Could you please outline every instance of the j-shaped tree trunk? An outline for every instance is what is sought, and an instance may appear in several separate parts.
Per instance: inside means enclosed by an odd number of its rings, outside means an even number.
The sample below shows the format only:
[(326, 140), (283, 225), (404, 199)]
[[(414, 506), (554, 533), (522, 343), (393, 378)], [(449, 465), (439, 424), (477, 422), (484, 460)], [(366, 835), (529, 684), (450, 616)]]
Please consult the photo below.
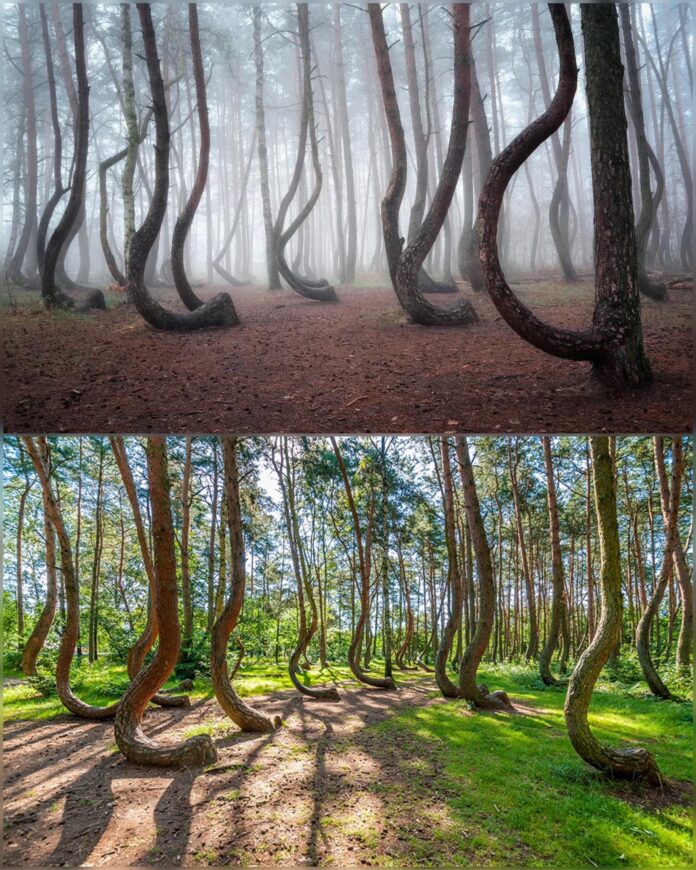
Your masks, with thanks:
[(41, 269), (41, 290), (44, 303), (48, 309), (65, 308), (75, 308), (79, 310), (102, 309), (106, 307), (103, 293), (99, 290), (90, 291), (83, 302), (78, 304), (57, 286), (56, 271), (61, 253), (75, 227), (84, 203), (89, 137), (89, 87), (86, 64), (84, 34), (83, 9), (82, 4), (76, 2), (73, 6), (73, 30), (77, 87), (77, 106), (74, 129), (74, 161), (71, 188), (65, 209), (46, 246)]
[(547, 110), (520, 133), (494, 160), (479, 199), (480, 260), (488, 292), (501, 315), (520, 336), (538, 348), (557, 357), (591, 362), (594, 376), (602, 383), (621, 390), (650, 382), (651, 370), (643, 348), (637, 281), (631, 183), (623, 99), (623, 69), (620, 56), (617, 16), (614, 4), (581, 5), (585, 47), (587, 92), (590, 121), (595, 231), (594, 249), (596, 276), (595, 305), (592, 328), (578, 332), (553, 327), (539, 319), (514, 294), (507, 283), (499, 261), (497, 246), (498, 219), (505, 191), (512, 176), (525, 160), (562, 125), (572, 105), (577, 83), (575, 49), (569, 20), (564, 4), (549, 4), (559, 52), (560, 68), (558, 88)]
[(672, 458), (671, 481), (668, 485), (664, 453), (664, 438), (654, 437), (654, 459), (661, 492), (669, 492), (665, 515), (665, 541), (661, 568), (651, 596), (636, 628), (636, 650), (643, 674), (650, 690), (655, 696), (667, 700), (673, 696), (660, 677), (650, 652), (650, 639), (653, 622), (659, 614), (659, 609), (673, 570), (673, 559), (678, 531), (678, 523), (683, 465), (683, 451), (681, 437), (675, 436), (672, 440)]
[[(546, 641), (539, 656), (539, 670), (542, 681), (547, 685), (552, 685), (558, 682), (552, 674), (550, 666), (553, 655), (558, 646), (562, 627), (566, 616), (565, 587), (563, 565), (560, 541), (558, 509), (551, 444), (548, 436), (542, 437), (547, 485), (547, 492), (552, 558), (552, 599), (550, 621)], [(564, 653), (568, 645), (564, 644)]]
[(358, 681), (372, 687), (396, 691), (396, 685), (392, 677), (379, 678), (368, 676), (360, 665), (360, 654), (366, 624), (369, 618), (370, 594), (370, 550), (369, 541), (365, 542), (346, 466), (335, 438), (331, 437), (331, 444), (338, 463), (352, 519), (359, 565), (360, 595), (360, 611), (348, 652), (348, 661), (352, 672)]
[(71, 542), (63, 521), (62, 513), (50, 482), (49, 457), (47, 438), (39, 438), (37, 444), (31, 436), (24, 436), (23, 441), (30, 456), (41, 485), (45, 508), (51, 525), (57, 536), (61, 555), (61, 569), (65, 591), (67, 614), (59, 648), (56, 666), (56, 683), (57, 693), (64, 706), (72, 713), (81, 718), (102, 720), (113, 717), (119, 705), (119, 701), (104, 708), (87, 704), (74, 695), (70, 686), (70, 669), (79, 633), (79, 586), (75, 572)]
[(198, 118), (200, 131), (200, 145), (196, 176), (187, 201), (177, 220), (172, 234), (171, 267), (175, 285), (180, 297), (187, 308), (192, 311), (202, 306), (203, 302), (194, 292), (187, 277), (184, 261), (184, 248), (189, 230), (194, 218), (206, 185), (209, 165), (210, 145), (210, 130), (205, 80), (199, 30), (197, 3), (189, 3), (188, 8), (190, 43), (196, 94)]
[(133, 233), (126, 263), (127, 293), (146, 322), (155, 329), (187, 331), (216, 326), (232, 326), (239, 322), (229, 294), (221, 293), (193, 311), (182, 313), (169, 311), (150, 296), (144, 278), (147, 260), (161, 228), (167, 205), (169, 176), (170, 129), (163, 81), (150, 5), (140, 2), (137, 6), (142, 29), (156, 133), (155, 148), (155, 183), (148, 213), (139, 229)]
[(651, 753), (643, 748), (617, 750), (601, 744), (592, 733), (588, 720), (588, 712), (595, 684), (612, 651), (621, 640), (623, 613), (620, 546), (617, 519), (615, 481), (608, 437), (598, 436), (590, 438), (596, 512), (600, 546), (600, 562), (601, 611), (598, 627), (590, 644), (580, 657), (570, 678), (564, 709), (565, 718), (572, 745), (583, 760), (612, 778), (641, 779), (658, 786), (661, 782), (661, 774)]
[(180, 636), (177, 597), (177, 574), (166, 443), (164, 437), (150, 437), (146, 444), (148, 480), (152, 510), (153, 561), (156, 592), (154, 604), (160, 630), (158, 647), (150, 664), (138, 673), (124, 694), (117, 711), (115, 723), (115, 739), (120, 750), (129, 761), (139, 764), (166, 766), (181, 764), (204, 765), (216, 761), (217, 754), (209, 735), (197, 735), (174, 745), (163, 745), (145, 735), (141, 726), (145, 708), (167, 679), (176, 664), (180, 643)]
[(447, 552), (447, 588), (449, 592), (450, 608), (447, 620), (440, 639), (440, 643), (435, 658), (435, 674), (438, 685), (444, 697), (451, 698), (462, 697), (462, 691), (450, 679), (447, 669), (453, 643), (461, 625), (463, 601), (462, 577), (458, 562), (454, 498), (449, 439), (441, 436), (440, 441), (442, 468), (442, 479), (441, 483), (445, 524), (445, 536)]
[[(294, 470), (292, 466), (287, 439), (282, 439), (280, 450), (281, 455), (279, 464), (274, 461), (282, 496), (284, 516), (294, 574), (297, 586), (298, 606), (300, 614), (298, 640), (289, 661), (288, 669), (291, 680), (296, 689), (302, 694), (315, 699), (326, 700), (340, 700), (340, 695), (335, 687), (326, 688), (306, 686), (299, 680), (298, 673), (301, 658), (306, 655), (308, 646), (317, 629), (318, 621), (317, 607), (300, 533), (295, 500)], [(309, 624), (306, 617), (306, 603), (309, 604), (311, 614)]]
[[(111, 436), (110, 443), (132, 511), (141, 556), (147, 577), (150, 596), (145, 627), (128, 652), (127, 661), (127, 672), (132, 681), (142, 669), (145, 658), (157, 639), (158, 629), (156, 610), (156, 588), (154, 568), (136, 489), (122, 436)], [(189, 699), (187, 695), (176, 696), (157, 693), (152, 699), (152, 703), (165, 707), (182, 707), (189, 706)]]
[(279, 729), (282, 723), (279, 715), (272, 719), (254, 708), (241, 699), (234, 690), (228, 671), (227, 657), (228, 639), (235, 628), (243, 605), (246, 581), (244, 536), (242, 523), (239, 488), (239, 475), (237, 461), (237, 439), (225, 436), (222, 440), (227, 520), (231, 547), (230, 586), (224, 607), (214, 623), (211, 636), (211, 679), (216, 698), (227, 715), (242, 731), (267, 733)]
[[(45, 558), (47, 585), (45, 602), (38, 619), (25, 645), (22, 657), (22, 671), (27, 676), (33, 676), (37, 674), (36, 665), (37, 659), (42, 649), (54, 619), (57, 601), (57, 582), (55, 533), (50, 520), (50, 509), (47, 504), (47, 497), (43, 492), (44, 531), (45, 541)], [(48, 467), (49, 457), (43, 456), (43, 461)]]
[(484, 684), (477, 684), (477, 670), (489, 644), (495, 618), (496, 592), (490, 549), (483, 522), (467, 440), (464, 436), (457, 436), (455, 444), (464, 498), (464, 505), (475, 556), (479, 583), (479, 607), (474, 633), (461, 658), (459, 673), (459, 684), (463, 697), (478, 708), (508, 710), (513, 708), (506, 693), (502, 691), (490, 692)]
[[(286, 246), (311, 213), (320, 196), (323, 180), (319, 154), (315, 120), (309, 31), (309, 7), (307, 3), (298, 3), (297, 9), (302, 70), (302, 103), (298, 149), (293, 174), (287, 191), (280, 204), (274, 227), (274, 244), (275, 262), (282, 278), (299, 294), (316, 301), (337, 301), (335, 290), (325, 279), (312, 279), (297, 275), (288, 265), (285, 254)], [(304, 169), (307, 138), (309, 136), (315, 183), (310, 197), (287, 228), (283, 228), (288, 209), (298, 190)]]
[(417, 232), (403, 251), (398, 219), (407, 179), (407, 155), (405, 137), (397, 98), (381, 8), (380, 4), (368, 3), (368, 9), (385, 114), (388, 125), (392, 156), (392, 175), (381, 205), (381, 220), (391, 280), (400, 303), (414, 322), (424, 325), (460, 325), (474, 322), (478, 319), (472, 305), (466, 299), (447, 309), (434, 306), (424, 298), (419, 286), (421, 268), (443, 224), (458, 181), (465, 152), (468, 124), (471, 58), (470, 54), (469, 5), (456, 3), (452, 8), (454, 36), (454, 102), (449, 144), (439, 181), (427, 213)]
[(667, 291), (665, 285), (652, 282), (648, 276), (646, 263), (648, 239), (656, 209), (650, 185), (650, 146), (646, 137), (640, 78), (629, 8), (626, 4), (618, 4), (624, 43), (628, 83), (626, 99), (633, 124), (637, 147), (640, 196), (640, 213), (635, 227), (638, 290), (647, 297), (659, 300), (667, 299)]

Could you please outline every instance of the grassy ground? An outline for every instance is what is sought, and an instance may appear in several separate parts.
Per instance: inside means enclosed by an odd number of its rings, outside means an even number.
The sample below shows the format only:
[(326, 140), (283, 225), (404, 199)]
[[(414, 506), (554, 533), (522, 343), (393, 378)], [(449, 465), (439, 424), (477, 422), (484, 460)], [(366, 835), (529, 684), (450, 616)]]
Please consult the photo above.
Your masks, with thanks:
[[(3, 676), (6, 682), (3, 694), (4, 717), (5, 721), (48, 719), (67, 712), (55, 693), (50, 679), (41, 679), (36, 683), (27, 680), (20, 671), (5, 668)], [(87, 703), (95, 705), (106, 705), (118, 699), (129, 683), (124, 665), (99, 661), (91, 665), (85, 661), (80, 665), (73, 663), (71, 685), (76, 694)], [(234, 683), (236, 691), (244, 698), (293, 688), (287, 669), (283, 664), (277, 665), (273, 662), (249, 662), (237, 673)], [(303, 674), (303, 680), (308, 685), (336, 682), (357, 685), (347, 665), (332, 665), (325, 669), (315, 668)], [(213, 696), (210, 679), (198, 677), (193, 690), (187, 693), (192, 700), (207, 699)], [(400, 674), (398, 679), (402, 682), (423, 675), (416, 672)], [(172, 677), (165, 685), (164, 689), (174, 689), (179, 681)], [(40, 690), (45, 686), (46, 695)], [(13, 685), (19, 679), (21, 683)]]
[[(330, 769), (348, 759), (361, 758), (370, 775), (353, 790), (318, 796), (326, 802), (316, 821), (327, 841), (353, 841), (361, 863), (403, 866), (485, 865), (500, 866), (612, 867), (693, 866), (692, 826), (689, 809), (683, 802), (641, 792), (637, 787), (605, 780), (582, 763), (569, 744), (563, 717), (564, 690), (560, 687), (543, 688), (532, 670), (486, 668), (480, 675), (491, 689), (505, 689), (522, 712), (515, 716), (474, 713), (462, 702), (442, 702), (434, 683), (426, 682), (432, 700), (422, 705), (397, 708), (383, 720), (333, 738), (294, 734), (294, 753), (317, 754)], [(653, 752), (664, 775), (674, 781), (692, 780), (693, 711), (690, 703), (658, 702), (634, 687), (602, 680), (594, 693), (590, 723), (599, 740), (615, 747), (643, 746)], [(80, 696), (93, 703), (106, 703), (116, 698), (125, 681), (123, 667), (101, 664), (76, 668), (75, 687)], [(26, 683), (5, 688), (5, 719), (48, 719), (64, 712), (56, 697), (43, 697)], [(249, 663), (234, 681), (241, 696), (252, 696), (292, 687), (285, 668), (271, 663)], [(308, 683), (335, 681), (353, 683), (344, 665), (322, 672), (317, 669), (304, 677)], [(209, 733), (218, 740), (219, 715), (191, 728), (189, 733)], [(210, 684), (200, 679), (191, 698), (210, 697)], [(268, 764), (260, 755), (255, 765), (264, 769), (249, 775), (263, 777)], [(423, 673), (402, 676), (423, 681)]]
[[(435, 835), (424, 842), (417, 832), (410, 838), (414, 863), (449, 863), (455, 855), (457, 863), (467, 863), (475, 854), (477, 863), (565, 867), (588, 866), (693, 866), (693, 836), (689, 810), (685, 806), (643, 807), (634, 788), (608, 782), (582, 763), (570, 746), (563, 718), (564, 691), (560, 688), (530, 688), (530, 674), (495, 672), (481, 674), (491, 689), (504, 688), (514, 700), (533, 708), (533, 714), (512, 717), (470, 714), (463, 704), (441, 704), (407, 710), (375, 727), (377, 734), (399, 747), (414, 747), (410, 765), (422, 758), (441, 770), (441, 786), (447, 810), (428, 822), (436, 826)], [(693, 714), (690, 704), (661, 702), (630, 696), (612, 684), (602, 682), (595, 693), (590, 720), (597, 739), (615, 747), (644, 746), (654, 753), (663, 774), (684, 782), (692, 779)], [(416, 800), (417, 787), (414, 792), (385, 797), (385, 805)]]

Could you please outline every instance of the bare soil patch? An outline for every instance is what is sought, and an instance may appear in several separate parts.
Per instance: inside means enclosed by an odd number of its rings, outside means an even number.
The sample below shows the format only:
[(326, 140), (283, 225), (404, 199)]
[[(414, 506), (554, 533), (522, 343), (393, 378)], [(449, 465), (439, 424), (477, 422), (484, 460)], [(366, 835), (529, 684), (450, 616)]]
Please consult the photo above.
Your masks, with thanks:
[[(497, 432), (632, 432), (689, 431), (693, 416), (692, 289), (671, 289), (669, 303), (643, 302), (645, 341), (656, 379), (650, 387), (619, 396), (589, 384), (590, 364), (557, 360), (529, 346), (503, 322), (484, 293), (473, 298), (481, 322), (467, 328), (421, 327), (407, 322), (390, 287), (339, 287), (340, 303), (324, 304), (303, 299), (290, 291), (270, 292), (260, 287), (235, 289), (232, 294), (242, 321), (240, 327), (184, 335), (153, 332), (131, 307), (123, 305), (89, 315), (47, 314), (36, 303), (27, 311), (28, 294), (22, 294), (20, 308), (5, 308), (4, 343), (4, 421), (6, 432), (189, 432), (210, 433)], [(590, 324), (593, 290), (590, 281), (568, 288), (552, 282), (520, 285), (520, 296), (550, 322), (575, 329)], [(157, 291), (166, 304), (176, 306), (172, 291)], [(222, 289), (214, 286), (199, 292), (204, 298)]]

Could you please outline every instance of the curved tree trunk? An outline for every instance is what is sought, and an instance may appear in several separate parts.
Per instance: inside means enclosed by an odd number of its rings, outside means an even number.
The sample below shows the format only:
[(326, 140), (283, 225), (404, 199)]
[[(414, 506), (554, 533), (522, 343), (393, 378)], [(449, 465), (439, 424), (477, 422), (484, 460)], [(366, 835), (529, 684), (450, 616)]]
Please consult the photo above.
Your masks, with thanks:
[(145, 285), (144, 277), (147, 260), (159, 233), (164, 217), (168, 198), (170, 135), (167, 106), (150, 6), (145, 3), (138, 3), (138, 8), (142, 29), (156, 131), (155, 154), (155, 183), (149, 209), (141, 227), (133, 233), (126, 262), (127, 294), (145, 320), (155, 329), (187, 331), (216, 326), (231, 326), (239, 322), (229, 294), (221, 293), (192, 312), (180, 313), (169, 311), (151, 297)]
[(211, 678), (216, 697), (224, 711), (241, 730), (247, 732), (271, 732), (278, 729), (282, 723), (279, 716), (271, 719), (242, 700), (234, 690), (228, 673), (227, 650), (229, 637), (236, 626), (243, 603), (246, 579), (245, 572), (244, 538), (242, 524), (239, 490), (239, 478), (236, 454), (237, 439), (225, 436), (222, 440), (225, 481), (225, 494), (231, 550), (230, 590), (224, 607), (214, 623), (211, 636)]
[(511, 177), (527, 158), (560, 127), (571, 108), (577, 84), (575, 49), (567, 12), (562, 4), (549, 4), (560, 57), (559, 85), (549, 108), (510, 143), (494, 161), (479, 200), (480, 259), (488, 291), (499, 313), (521, 337), (543, 351), (562, 358), (591, 361), (595, 378), (610, 387), (623, 388), (638, 386), (651, 380), (650, 366), (644, 353), (636, 279), (635, 242), (622, 84), (623, 71), (621, 67), (615, 6), (607, 4), (581, 6), (585, 39), (588, 101), (590, 114), (595, 230), (596, 295), (592, 329), (579, 332), (552, 327), (539, 319), (512, 293), (500, 265), (497, 248), (497, 223), (504, 194)]
[(450, 591), (450, 611), (440, 639), (440, 644), (435, 657), (435, 670), (436, 680), (444, 697), (451, 698), (462, 697), (462, 692), (452, 681), (446, 671), (454, 639), (461, 625), (463, 601), (461, 572), (458, 565), (455, 515), (452, 474), (449, 452), (449, 440), (445, 437), (440, 437), (442, 468), (442, 490), (445, 524), (445, 536), (448, 562), (447, 575), (447, 587)]
[(654, 437), (655, 465), (661, 492), (669, 492), (665, 515), (665, 540), (662, 565), (653, 592), (637, 625), (635, 641), (638, 658), (646, 681), (651, 692), (658, 697), (667, 700), (673, 697), (661, 679), (653, 661), (650, 650), (650, 640), (652, 625), (659, 613), (659, 609), (673, 570), (673, 559), (678, 531), (678, 519), (681, 494), (681, 484), (683, 465), (683, 454), (681, 437), (673, 437), (672, 450), (671, 484), (667, 483), (664, 455), (664, 441), (662, 437)]
[(407, 157), (405, 139), (395, 87), (380, 4), (368, 3), (368, 9), (385, 114), (387, 119), (392, 153), (392, 175), (381, 206), (381, 215), (384, 239), (391, 280), (400, 303), (414, 322), (424, 325), (460, 325), (474, 322), (478, 319), (472, 305), (465, 299), (449, 309), (439, 308), (424, 299), (419, 286), (421, 267), (433, 245), (445, 219), (460, 173), (466, 145), (468, 122), (470, 80), (469, 6), (465, 4), (453, 4), (455, 91), (450, 139), (441, 175), (429, 209), (416, 234), (403, 252), (398, 218), (407, 178)]
[[(142, 669), (145, 658), (157, 639), (158, 631), (156, 612), (156, 588), (154, 568), (134, 482), (122, 436), (110, 436), (110, 443), (132, 511), (140, 550), (148, 582), (150, 596), (145, 628), (130, 649), (127, 658), (127, 672), (132, 681)], [(151, 699), (153, 703), (166, 707), (183, 707), (191, 705), (187, 695), (173, 696), (158, 693)]]
[(120, 750), (130, 762), (166, 766), (179, 764), (204, 765), (216, 761), (217, 754), (210, 737), (206, 734), (192, 737), (176, 745), (164, 746), (144, 734), (141, 727), (143, 716), (148, 703), (165, 682), (176, 664), (180, 641), (177, 595), (176, 559), (171, 507), (166, 442), (163, 437), (149, 437), (146, 448), (149, 486), (152, 506), (152, 526), (156, 596), (153, 602), (160, 631), (158, 648), (150, 664), (138, 673), (121, 700), (115, 719), (115, 739)]
[(66, 598), (67, 616), (60, 644), (56, 666), (56, 686), (58, 695), (62, 703), (71, 713), (82, 718), (99, 720), (113, 717), (118, 707), (119, 702), (103, 707), (93, 706), (85, 703), (75, 696), (70, 686), (70, 669), (79, 632), (79, 586), (75, 572), (71, 543), (62, 519), (62, 514), (53, 491), (50, 481), (48, 445), (45, 438), (39, 438), (38, 444), (29, 436), (23, 436), (23, 441), (30, 456), (41, 485), (44, 498), (44, 503), (50, 523), (58, 538), (61, 556), (61, 568)]
[(631, 23), (629, 6), (618, 4), (624, 43), (629, 88), (626, 97), (635, 132), (637, 150), (641, 208), (635, 228), (638, 290), (644, 295), (655, 300), (665, 300), (667, 296), (666, 285), (654, 283), (649, 279), (646, 262), (648, 237), (651, 229), (656, 208), (650, 185), (650, 169), (649, 146), (646, 135), (639, 72)]
[(612, 651), (620, 640), (622, 631), (623, 607), (621, 581), (621, 561), (616, 509), (616, 498), (614, 476), (607, 436), (596, 436), (590, 438), (596, 511), (600, 544), (601, 613), (598, 627), (590, 644), (580, 657), (570, 678), (564, 709), (565, 718), (572, 745), (583, 760), (607, 775), (615, 778), (642, 779), (658, 786), (661, 782), (661, 774), (651, 753), (642, 748), (618, 750), (600, 744), (591, 731), (588, 720), (588, 712), (595, 684)]
[[(285, 255), (285, 248), (290, 240), (311, 213), (321, 193), (323, 176), (320, 164), (315, 122), (313, 94), (311, 80), (312, 76), (309, 33), (309, 8), (307, 3), (298, 3), (297, 8), (302, 68), (303, 93), (298, 151), (292, 178), (288, 189), (280, 204), (274, 228), (274, 245), (275, 261), (281, 276), (299, 294), (316, 301), (337, 301), (335, 290), (325, 279), (314, 280), (296, 275), (288, 264)], [(288, 209), (298, 189), (304, 168), (306, 145), (308, 133), (315, 180), (315, 184), (311, 195), (287, 229), (283, 228)]]
[(335, 438), (331, 436), (330, 441), (339, 466), (352, 518), (358, 555), (360, 579), (360, 611), (348, 652), (348, 662), (352, 672), (358, 681), (372, 687), (391, 690), (396, 690), (397, 687), (392, 677), (379, 678), (368, 676), (361, 667), (359, 661), (365, 626), (369, 616), (370, 581), (369, 540), (366, 547), (363, 538), (362, 530), (345, 464), (339, 448)]
[(464, 436), (458, 436), (455, 443), (464, 498), (465, 509), (475, 554), (479, 584), (479, 609), (474, 633), (461, 658), (459, 674), (460, 689), (464, 698), (479, 708), (510, 710), (512, 706), (506, 693), (502, 691), (490, 692), (484, 684), (477, 684), (477, 670), (489, 643), (495, 617), (496, 595), (495, 582), (489, 546), (482, 517), (467, 441)]
[[(21, 664), (23, 673), (27, 676), (35, 676), (37, 672), (36, 663), (54, 619), (57, 601), (56, 549), (55, 544), (55, 533), (49, 518), (50, 509), (47, 505), (47, 498), (43, 493), (44, 528), (45, 542), (45, 559), (47, 582), (46, 599), (40, 615), (24, 647)], [(44, 457), (44, 462), (48, 463), (48, 457)]]
[(74, 3), (73, 8), (73, 29), (75, 48), (75, 65), (77, 80), (77, 107), (74, 130), (75, 153), (71, 187), (66, 207), (46, 246), (41, 271), (41, 288), (44, 304), (48, 309), (61, 308), (75, 308), (79, 310), (102, 309), (106, 307), (103, 293), (99, 290), (90, 291), (85, 300), (78, 305), (57, 286), (56, 271), (60, 257), (74, 229), (84, 203), (89, 135), (89, 88), (86, 66), (82, 4)]
[(177, 219), (172, 235), (171, 266), (174, 282), (180, 297), (187, 308), (192, 312), (204, 304), (194, 292), (187, 277), (184, 262), (184, 248), (187, 236), (205, 188), (208, 174), (210, 147), (210, 131), (204, 71), (201, 50), (197, 7), (197, 3), (188, 3), (188, 10), (191, 53), (195, 85), (200, 136), (200, 148), (196, 176), (188, 199)]
[[(300, 680), (297, 674), (302, 656), (306, 656), (306, 651), (317, 628), (318, 622), (317, 608), (310, 582), (308, 570), (301, 541), (294, 494), (294, 483), (287, 443), (287, 439), (282, 440), (280, 465), (276, 465), (283, 503), (283, 509), (293, 568), (297, 585), (298, 603), (300, 614), (298, 639), (288, 664), (289, 675), (296, 689), (302, 694), (315, 699), (328, 700), (341, 700), (336, 687), (327, 688), (306, 686)], [(307, 624), (305, 598), (309, 602), (311, 613), (311, 622)]]
[[(560, 542), (558, 510), (551, 444), (548, 436), (544, 436), (542, 440), (547, 482), (547, 492), (552, 555), (552, 598), (550, 622), (546, 642), (539, 656), (539, 670), (542, 681), (547, 685), (554, 685), (558, 682), (551, 673), (550, 665), (552, 657), (558, 645), (561, 632), (565, 619), (566, 606), (565, 597), (565, 588), (562, 557)], [(567, 659), (568, 645), (567, 638), (564, 638), (563, 654)]]

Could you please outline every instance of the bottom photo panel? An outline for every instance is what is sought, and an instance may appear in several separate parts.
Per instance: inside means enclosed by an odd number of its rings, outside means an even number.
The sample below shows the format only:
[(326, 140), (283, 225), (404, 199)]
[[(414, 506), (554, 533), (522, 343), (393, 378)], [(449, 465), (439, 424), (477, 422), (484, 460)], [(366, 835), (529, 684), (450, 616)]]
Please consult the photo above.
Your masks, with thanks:
[(643, 867), (691, 865), (693, 781), (692, 439), (679, 436), (263, 436), (31, 436), (4, 437), (3, 742), (4, 863), (5, 867), (301, 865)]

